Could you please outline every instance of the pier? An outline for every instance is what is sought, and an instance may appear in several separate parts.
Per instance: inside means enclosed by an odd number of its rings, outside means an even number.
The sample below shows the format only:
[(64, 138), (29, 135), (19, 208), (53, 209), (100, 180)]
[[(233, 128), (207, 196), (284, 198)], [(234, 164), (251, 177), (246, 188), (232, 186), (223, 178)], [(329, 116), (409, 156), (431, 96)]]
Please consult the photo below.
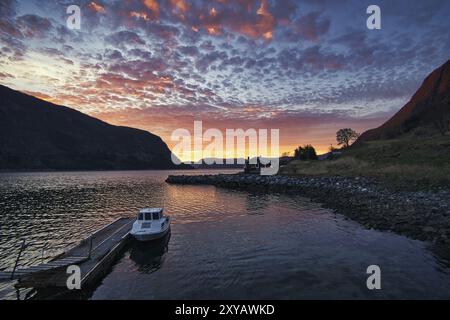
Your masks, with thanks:
[[(0, 272), (0, 281), (6, 281), (17, 280), (20, 286), (37, 288), (48, 287), (62, 287), (66, 288), (66, 284), (69, 274), (66, 273), (67, 267), (71, 265), (76, 265), (80, 268), (81, 274), (81, 287), (84, 288), (91, 286), (107, 272), (130, 238), (129, 232), (133, 223), (136, 218), (119, 218), (94, 233), (89, 237), (81, 241), (74, 247), (54, 258), (49, 262), (27, 268), (17, 268), (17, 262), (13, 270), (9, 271)], [(20, 260), (20, 252), (17, 259)], [(22, 245), (22, 249), (26, 246)]]

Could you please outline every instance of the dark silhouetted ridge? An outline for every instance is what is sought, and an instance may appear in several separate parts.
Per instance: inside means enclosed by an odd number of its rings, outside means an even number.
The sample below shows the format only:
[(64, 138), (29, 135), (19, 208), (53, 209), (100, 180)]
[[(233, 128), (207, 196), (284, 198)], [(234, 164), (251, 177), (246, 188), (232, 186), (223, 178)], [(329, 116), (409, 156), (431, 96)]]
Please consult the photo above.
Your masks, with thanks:
[(57, 105), (25, 94), (0, 85), (0, 170), (107, 170), (130, 169), (159, 169), (172, 168), (171, 152), (161, 138), (146, 131), (127, 127), (114, 126), (67, 107)]

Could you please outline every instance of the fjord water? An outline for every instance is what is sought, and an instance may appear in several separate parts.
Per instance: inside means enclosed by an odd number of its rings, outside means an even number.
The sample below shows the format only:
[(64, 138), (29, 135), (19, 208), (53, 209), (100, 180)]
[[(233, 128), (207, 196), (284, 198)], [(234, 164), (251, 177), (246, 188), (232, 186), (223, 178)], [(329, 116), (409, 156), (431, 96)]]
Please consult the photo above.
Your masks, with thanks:
[[(12, 268), (21, 238), (31, 245), (25, 250), (22, 265), (33, 265), (50, 258), (109, 222), (124, 216), (135, 216), (138, 208), (164, 206), (166, 214), (172, 217), (171, 236), (150, 244), (131, 243), (107, 275), (97, 287), (76, 296), (80, 298), (103, 299), (208, 299), (225, 298), (229, 299), (364, 298), (450, 298), (450, 271), (448, 261), (440, 255), (428, 244), (390, 233), (369, 230), (335, 212), (298, 195), (266, 194), (223, 189), (210, 186), (192, 186), (170, 185), (164, 182), (168, 174), (187, 174), (187, 172), (151, 171), (131, 171), (125, 172), (7, 173), (0, 173), (0, 269)], [(369, 265), (379, 265), (382, 273), (381, 290), (368, 291), (366, 270)], [(211, 170), (201, 172), (197, 170), (188, 173), (217, 173)]]

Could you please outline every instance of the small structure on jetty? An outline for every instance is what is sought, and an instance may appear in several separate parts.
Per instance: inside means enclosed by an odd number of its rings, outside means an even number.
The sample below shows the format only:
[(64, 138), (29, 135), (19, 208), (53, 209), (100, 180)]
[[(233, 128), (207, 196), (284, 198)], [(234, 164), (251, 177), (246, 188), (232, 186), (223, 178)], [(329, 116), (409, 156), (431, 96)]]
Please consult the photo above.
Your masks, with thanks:
[(267, 164), (263, 164), (261, 161), (261, 157), (257, 157), (256, 160), (256, 162), (254, 159), (250, 159), (250, 157), (247, 157), (246, 161), (245, 159), (244, 174), (258, 174), (258, 176), (261, 172), (261, 168), (263, 168), (270, 167), (271, 163), (270, 162)]
[(22, 244), (21, 251), (18, 256), (13, 271), (8, 271), (0, 272), (0, 281), (18, 280), (18, 286), (39, 288), (46, 287), (67, 287), (67, 281), (69, 274), (66, 273), (68, 265), (76, 265), (80, 268), (81, 274), (81, 288), (89, 287), (105, 274), (120, 253), (127, 242), (130, 238), (129, 233), (135, 218), (119, 218), (97, 231), (88, 238), (83, 240), (78, 244), (66, 252), (56, 257), (49, 262), (27, 268), (17, 268), (21, 252), (26, 248), (25, 243)]

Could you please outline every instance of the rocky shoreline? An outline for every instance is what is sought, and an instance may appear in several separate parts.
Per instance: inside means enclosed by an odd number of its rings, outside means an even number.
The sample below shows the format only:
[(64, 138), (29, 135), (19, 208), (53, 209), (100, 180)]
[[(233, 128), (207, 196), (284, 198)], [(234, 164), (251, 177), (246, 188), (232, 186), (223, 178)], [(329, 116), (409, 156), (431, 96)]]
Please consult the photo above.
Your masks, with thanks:
[(225, 188), (242, 189), (252, 191), (286, 192), (308, 197), (315, 201), (323, 203), (325, 207), (331, 208), (362, 224), (367, 228), (372, 228), (380, 230), (389, 230), (412, 238), (441, 244), (450, 245), (450, 192), (446, 190), (437, 192), (430, 192), (392, 191), (371, 179), (362, 177), (307, 177), (267, 176), (234, 174), (221, 174), (217, 175), (170, 175), (165, 182), (173, 184), (200, 185), (212, 185)]

